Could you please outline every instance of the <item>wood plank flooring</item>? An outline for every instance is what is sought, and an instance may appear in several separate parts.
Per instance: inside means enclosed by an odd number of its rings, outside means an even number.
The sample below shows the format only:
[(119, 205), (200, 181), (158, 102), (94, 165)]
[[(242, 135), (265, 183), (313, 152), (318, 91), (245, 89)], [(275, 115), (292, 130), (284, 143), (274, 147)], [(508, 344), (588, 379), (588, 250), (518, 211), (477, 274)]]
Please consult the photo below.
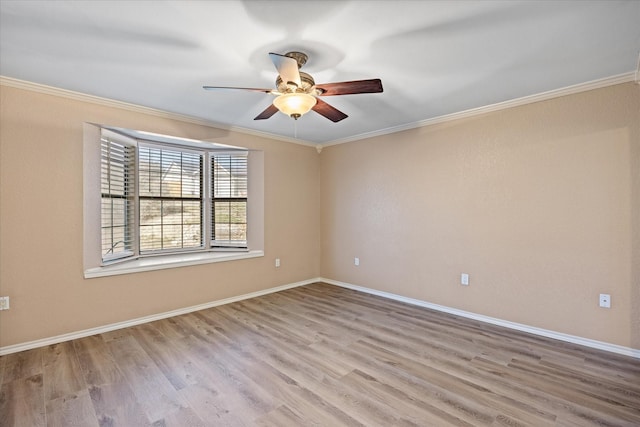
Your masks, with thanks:
[(518, 332), (334, 286), (319, 283), (151, 323), (0, 357), (0, 426), (13, 426), (444, 426), (521, 425), (538, 426), (640, 426), (640, 360)]

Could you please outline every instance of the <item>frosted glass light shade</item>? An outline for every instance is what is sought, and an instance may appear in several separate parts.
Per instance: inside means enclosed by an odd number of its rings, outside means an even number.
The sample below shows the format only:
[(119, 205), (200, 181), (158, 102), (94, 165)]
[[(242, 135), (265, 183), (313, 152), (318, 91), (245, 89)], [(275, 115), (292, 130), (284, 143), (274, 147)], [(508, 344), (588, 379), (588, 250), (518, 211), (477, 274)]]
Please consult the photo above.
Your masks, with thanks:
[(279, 96), (273, 100), (273, 105), (281, 112), (296, 119), (303, 115), (312, 109), (315, 105), (317, 101), (314, 96), (304, 93), (288, 93)]

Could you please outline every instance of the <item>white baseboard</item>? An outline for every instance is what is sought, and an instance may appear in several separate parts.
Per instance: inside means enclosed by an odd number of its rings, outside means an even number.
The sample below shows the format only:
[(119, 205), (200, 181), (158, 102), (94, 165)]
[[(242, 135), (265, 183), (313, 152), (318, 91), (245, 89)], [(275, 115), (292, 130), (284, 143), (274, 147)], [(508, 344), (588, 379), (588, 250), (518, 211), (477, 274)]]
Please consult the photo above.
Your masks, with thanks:
[(0, 347), (0, 356), (50, 345), (146, 323), (248, 299), (314, 283), (321, 282), (378, 296), (455, 315), (537, 335), (611, 352), (640, 359), (640, 350), (539, 328), (456, 309), (390, 293), (321, 277), (310, 279), (224, 299), (148, 316), (60, 335), (9, 346)]
[(317, 282), (319, 279), (315, 279), (307, 280), (275, 287), (263, 290), (241, 295), (174, 310), (107, 325), (83, 330), (9, 346), (0, 347), (0, 356), (50, 345), (72, 340), (142, 324), (175, 316), (244, 300), (297, 287), (306, 285)]
[(386, 292), (334, 280), (325, 278), (318, 278), (317, 281), (354, 290), (402, 302), (435, 310), (495, 325), (563, 341), (610, 352), (624, 355), (640, 359), (640, 350), (576, 336), (530, 326), (482, 315), (457, 309), (435, 304), (424, 301)]

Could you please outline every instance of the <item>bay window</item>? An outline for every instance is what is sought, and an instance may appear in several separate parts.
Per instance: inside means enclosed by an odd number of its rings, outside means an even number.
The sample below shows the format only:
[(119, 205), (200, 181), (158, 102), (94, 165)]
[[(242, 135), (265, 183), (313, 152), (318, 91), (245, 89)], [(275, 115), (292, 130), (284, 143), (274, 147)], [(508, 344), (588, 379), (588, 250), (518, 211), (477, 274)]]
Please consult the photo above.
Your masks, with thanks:
[[(124, 271), (127, 267), (116, 267), (109, 270), (109, 266), (136, 260), (167, 258), (160, 261), (145, 261), (137, 264), (147, 266), (156, 264), (164, 269), (173, 262), (180, 266), (187, 260), (195, 264), (204, 259), (216, 263), (216, 255), (199, 255), (221, 253), (221, 259), (234, 259), (231, 253), (245, 253), (252, 252), (252, 256), (262, 256), (261, 245), (255, 243), (263, 237), (260, 216), (262, 205), (252, 210), (256, 224), (249, 224), (251, 202), (249, 188), (251, 165), (249, 151), (243, 148), (134, 131), (99, 127), (100, 165), (98, 173), (90, 165), (95, 160), (92, 142), (88, 143), (85, 130), (85, 193), (85, 246), (93, 246), (98, 238), (92, 229), (95, 224), (93, 211), (97, 201), (94, 193), (99, 189), (100, 257), (98, 266), (94, 255), (85, 247), (86, 258), (94, 261), (85, 262), (85, 277), (110, 274), (123, 274), (108, 271)], [(254, 185), (256, 206), (262, 204), (261, 185)], [(248, 235), (253, 230), (256, 234), (253, 248), (249, 247)], [(257, 163), (253, 169), (259, 174), (263, 168)], [(93, 185), (98, 181), (94, 175), (99, 174), (99, 188)], [(88, 139), (96, 138), (94, 129)], [(254, 159), (261, 161), (262, 156), (254, 155)]]

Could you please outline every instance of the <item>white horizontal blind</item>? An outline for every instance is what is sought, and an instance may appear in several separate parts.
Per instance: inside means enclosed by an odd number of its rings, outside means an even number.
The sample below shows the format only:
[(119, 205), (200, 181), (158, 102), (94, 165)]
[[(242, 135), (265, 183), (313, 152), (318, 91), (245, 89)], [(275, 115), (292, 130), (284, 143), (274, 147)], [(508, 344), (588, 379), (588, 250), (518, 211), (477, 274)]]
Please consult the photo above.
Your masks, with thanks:
[(188, 150), (165, 148), (140, 143), (139, 147), (138, 172), (139, 188), (139, 231), (140, 253), (155, 251), (171, 251), (202, 248), (203, 244), (203, 201), (202, 197), (203, 153)]
[(247, 250), (248, 154), (246, 150), (230, 150), (219, 151), (207, 145), (187, 146), (178, 141), (136, 139), (125, 133), (103, 128), (101, 132), (101, 185), (101, 258), (103, 264), (125, 259), (213, 250)]
[(212, 187), (212, 233), (211, 238), (213, 247), (224, 248), (222, 247), (247, 248), (247, 195), (248, 191), (247, 178), (247, 152), (216, 152), (211, 155)]
[(102, 262), (106, 262), (134, 255), (134, 244), (133, 240), (135, 235), (134, 225), (135, 219), (134, 201), (135, 195), (135, 147), (103, 134), (101, 138), (101, 243)]

